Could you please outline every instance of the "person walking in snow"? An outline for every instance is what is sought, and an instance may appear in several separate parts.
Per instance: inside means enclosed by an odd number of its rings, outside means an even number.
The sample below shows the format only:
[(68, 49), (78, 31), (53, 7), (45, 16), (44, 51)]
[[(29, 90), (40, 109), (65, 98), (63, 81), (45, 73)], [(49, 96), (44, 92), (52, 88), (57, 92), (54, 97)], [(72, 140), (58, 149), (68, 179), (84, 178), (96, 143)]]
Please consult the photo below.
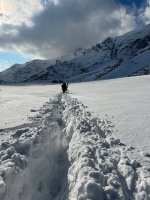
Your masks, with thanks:
[(67, 91), (68, 87), (68, 83), (63, 82), (63, 84), (61, 85), (63, 93), (65, 93)]

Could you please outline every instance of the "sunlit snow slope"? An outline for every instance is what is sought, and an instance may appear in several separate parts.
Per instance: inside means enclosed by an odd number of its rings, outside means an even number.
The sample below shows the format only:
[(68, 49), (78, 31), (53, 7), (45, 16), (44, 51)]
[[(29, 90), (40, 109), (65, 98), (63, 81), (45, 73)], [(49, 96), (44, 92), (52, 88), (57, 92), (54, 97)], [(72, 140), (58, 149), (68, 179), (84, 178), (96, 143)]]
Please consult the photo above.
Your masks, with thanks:
[(21, 65), (17, 64), (4, 71), (0, 73), (0, 82), (3, 83), (33, 82), (34, 81), (39, 82), (43, 81), (52, 82), (59, 82), (64, 81), (73, 82), (106, 79), (124, 77), (138, 75), (150, 74), (150, 25), (148, 25), (139, 30), (136, 30), (119, 37), (113, 38), (106, 38), (103, 42), (96, 44), (92, 46), (87, 49), (78, 49), (72, 53), (66, 56), (51, 60), (34, 60)]

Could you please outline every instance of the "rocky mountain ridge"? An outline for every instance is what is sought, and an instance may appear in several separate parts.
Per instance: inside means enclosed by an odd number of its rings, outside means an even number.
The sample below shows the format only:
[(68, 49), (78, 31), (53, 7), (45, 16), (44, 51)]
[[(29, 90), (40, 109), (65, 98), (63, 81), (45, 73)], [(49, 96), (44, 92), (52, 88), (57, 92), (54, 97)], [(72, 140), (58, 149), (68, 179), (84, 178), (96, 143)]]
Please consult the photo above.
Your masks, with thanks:
[(150, 24), (141, 29), (133, 31), (118, 37), (114, 38), (109, 37), (105, 39), (102, 43), (99, 43), (89, 48), (85, 49), (80, 48), (70, 54), (56, 59), (50, 60), (35, 60), (28, 62), (24, 64), (16, 64), (0, 73), (0, 83), (9, 83), (32, 82), (34, 81), (39, 82), (43, 81), (56, 83), (59, 82), (66, 81), (70, 82), (87, 81), (105, 79), (125, 77), (129, 76), (149, 74), (150, 72)]

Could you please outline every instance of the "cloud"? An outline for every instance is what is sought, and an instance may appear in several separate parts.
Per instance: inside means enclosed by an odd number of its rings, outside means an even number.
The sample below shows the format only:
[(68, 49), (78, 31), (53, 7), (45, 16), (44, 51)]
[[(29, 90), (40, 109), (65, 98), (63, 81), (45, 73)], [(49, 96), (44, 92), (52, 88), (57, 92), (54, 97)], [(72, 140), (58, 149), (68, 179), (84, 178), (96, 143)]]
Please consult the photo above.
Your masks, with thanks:
[[(1, 50), (14, 50), (34, 57), (35, 58), (53, 58), (67, 53), (79, 47), (86, 47), (102, 40), (109, 36), (114, 36), (122, 34), (131, 30), (136, 27), (135, 18), (134, 14), (131, 12), (127, 12), (126, 8), (116, 4), (115, 0), (54, 0), (44, 0), (40, 1), (34, 0), (28, 0), (20, 1), (14, 0), (14, 7), (12, 11), (7, 12), (7, 16), (7, 20), (1, 24), (0, 35), (0, 44)], [(12, 19), (8, 17), (17, 12), (17, 13)], [(12, 6), (12, 0), (5, 0)]]
[(19, 0), (1, 0), (1, 10), (0, 12), (3, 14), (1, 18), (0, 24), (7, 24), (20, 25), (23, 23), (25, 23), (27, 25), (31, 25), (32, 23), (31, 18), (34, 14), (43, 10), (43, 7), (40, 1), (34, 0), (30, 1), (30, 0), (17, 1)]
[(145, 8), (141, 10), (140, 16), (143, 21), (145, 24), (149, 24), (150, 22), (150, 0), (147, 0), (147, 3), (145, 7), (143, 7)]

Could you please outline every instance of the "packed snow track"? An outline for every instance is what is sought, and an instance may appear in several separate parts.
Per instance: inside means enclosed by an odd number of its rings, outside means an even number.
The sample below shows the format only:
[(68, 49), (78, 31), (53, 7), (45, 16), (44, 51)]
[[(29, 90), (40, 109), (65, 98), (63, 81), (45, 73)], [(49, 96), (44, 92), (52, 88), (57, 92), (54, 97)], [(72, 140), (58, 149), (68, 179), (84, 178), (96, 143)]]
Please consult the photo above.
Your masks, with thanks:
[(68, 94), (59, 94), (54, 97), (42, 107), (37, 115), (30, 119), (31, 123), (26, 125), (26, 127), (16, 127), (0, 130), (0, 200), (135, 200), (150, 200), (150, 179), (148, 170), (140, 165), (136, 160), (132, 160), (127, 156), (129, 148), (120, 143), (119, 139), (113, 137), (110, 126), (110, 122), (106, 120), (101, 120), (92, 116), (85, 106), (76, 99), (71, 98)]

